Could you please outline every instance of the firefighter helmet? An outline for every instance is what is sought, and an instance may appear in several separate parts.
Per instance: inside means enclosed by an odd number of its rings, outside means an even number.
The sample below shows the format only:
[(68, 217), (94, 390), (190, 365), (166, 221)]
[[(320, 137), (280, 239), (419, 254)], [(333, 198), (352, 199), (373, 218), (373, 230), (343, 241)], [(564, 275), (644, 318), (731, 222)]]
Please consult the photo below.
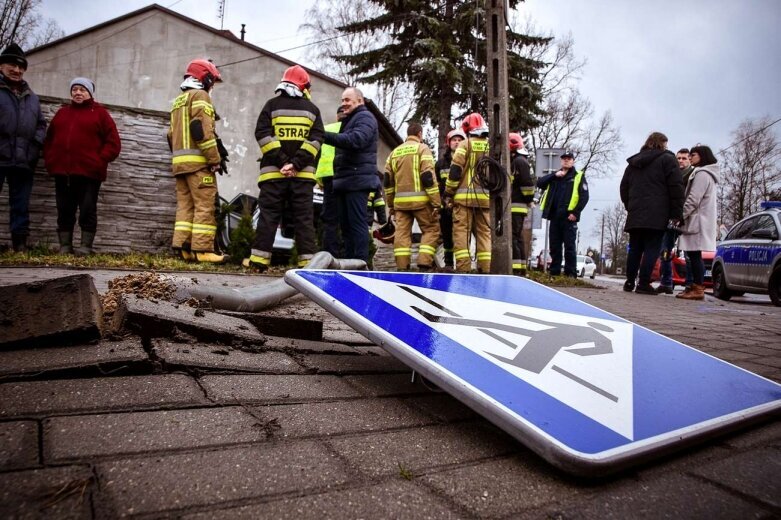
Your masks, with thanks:
[(446, 140), (449, 145), (451, 139), (455, 137), (459, 137), (463, 140), (466, 139), (466, 135), (464, 133), (461, 129), (454, 129), (449, 132), (448, 133), (446, 139)]
[(510, 133), (508, 139), (509, 149), (512, 151), (517, 151), (523, 149), (524, 147), (523, 139), (519, 133)]
[(478, 134), (487, 133), (488, 129), (483, 117), (478, 113), (474, 112), (466, 116), (462, 122), (462, 128), (465, 133), (470, 134)]
[(290, 83), (297, 86), (301, 90), (308, 90), (311, 86), (309, 75), (304, 68), (298, 65), (295, 65), (285, 70), (281, 81)]
[(188, 64), (185, 73), (185, 78), (190, 76), (201, 82), (207, 90), (216, 82), (220, 82), (222, 81), (220, 73), (216, 66), (212, 62), (205, 59), (195, 59)]
[(382, 226), (374, 230), (373, 237), (385, 244), (392, 244), (394, 240), (396, 228), (391, 219), (387, 219), (389, 220)]

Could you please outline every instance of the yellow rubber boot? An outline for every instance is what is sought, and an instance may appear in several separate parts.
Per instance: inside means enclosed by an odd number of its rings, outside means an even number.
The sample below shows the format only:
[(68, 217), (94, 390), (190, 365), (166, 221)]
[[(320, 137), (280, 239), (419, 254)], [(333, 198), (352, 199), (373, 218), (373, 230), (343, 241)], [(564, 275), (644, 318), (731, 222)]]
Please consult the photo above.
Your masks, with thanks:
[(195, 252), (196, 261), (204, 263), (211, 263), (220, 264), (225, 262), (227, 258), (227, 255), (219, 255), (212, 252)]

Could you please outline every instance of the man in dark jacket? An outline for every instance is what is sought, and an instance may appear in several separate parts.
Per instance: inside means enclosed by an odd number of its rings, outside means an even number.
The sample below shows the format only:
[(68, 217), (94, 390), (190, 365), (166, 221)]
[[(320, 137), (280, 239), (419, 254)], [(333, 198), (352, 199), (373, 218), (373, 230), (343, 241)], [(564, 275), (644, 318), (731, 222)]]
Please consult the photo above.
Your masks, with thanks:
[[(670, 221), (681, 221), (684, 198), (682, 177), (674, 155), (667, 148), (667, 136), (658, 132), (650, 134), (639, 153), (627, 159), (628, 164), (621, 182), (620, 189), (621, 200), (627, 211), (625, 230), (630, 235), (626, 269), (627, 280), (624, 285), (624, 291), (653, 295), (658, 294), (650, 284), (650, 276), (661, 249), (662, 239)], [(638, 276), (639, 269), (639, 283), (635, 289), (635, 280)]]
[(369, 237), (366, 227), (366, 210), (370, 192), (381, 189), (381, 184), (377, 176), (377, 158), (378, 128), (377, 121), (365, 105), (363, 95), (359, 89), (350, 86), (342, 94), (341, 106), (346, 114), (339, 133), (325, 132), (325, 143), (335, 147), (333, 188), (337, 199), (340, 226), (344, 243), (346, 257), (368, 261), (369, 249)]
[[(674, 229), (667, 229), (664, 234), (660, 256), (660, 285), (656, 288), (656, 292), (662, 294), (673, 294), (672, 261), (672, 251), (678, 238), (680, 233)], [(682, 175), (684, 190), (689, 177), (691, 173), (694, 169), (691, 165), (689, 148), (682, 148), (675, 154), (679, 169)], [(691, 270), (687, 268), (686, 279), (686, 286), (691, 286)]]
[(7, 179), (9, 187), (10, 227), (14, 251), (26, 251), (29, 232), (29, 200), (33, 184), (33, 175), (45, 137), (46, 123), (41, 111), (39, 99), (22, 78), (27, 68), (27, 61), (21, 48), (16, 43), (10, 43), (0, 54), (0, 111), (3, 115), (0, 119), (0, 192)]
[(551, 260), (550, 275), (557, 276), (561, 274), (562, 252), (562, 242), (564, 246), (564, 276), (577, 277), (577, 256), (576, 252), (577, 236), (577, 226), (582, 212), (589, 200), (588, 184), (583, 172), (576, 169), (574, 165), (574, 153), (567, 149), (561, 156), (561, 168), (557, 172), (546, 175), (540, 178), (537, 183), (537, 187), (544, 190), (540, 204), (542, 211), (542, 217), (549, 220), (549, 235)]

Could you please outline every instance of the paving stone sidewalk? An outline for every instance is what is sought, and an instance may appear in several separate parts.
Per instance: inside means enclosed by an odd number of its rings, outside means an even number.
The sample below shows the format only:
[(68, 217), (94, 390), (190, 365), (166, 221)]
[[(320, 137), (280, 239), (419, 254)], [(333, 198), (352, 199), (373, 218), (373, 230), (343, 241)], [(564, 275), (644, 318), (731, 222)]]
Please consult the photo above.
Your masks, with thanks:
[[(410, 378), (408, 369), (308, 300), (300, 295), (262, 314), (322, 320), (323, 342), (268, 337), (268, 351), (249, 352), (227, 345), (131, 335), (82, 346), (0, 351), (0, 518), (22, 518), (349, 518), (776, 518), (781, 516), (781, 422), (776, 418), (604, 479), (590, 480), (566, 476), (451, 397)], [(624, 293), (617, 284), (595, 288), (571, 288), (563, 292), (781, 383), (781, 309), (757, 300), (686, 302), (667, 296), (647, 296)], [(0, 285), (26, 282), (25, 276), (46, 276), (45, 272), (0, 269)], [(222, 275), (207, 282), (237, 286), (269, 279)], [(101, 293), (107, 280), (126, 273), (94, 272)]]

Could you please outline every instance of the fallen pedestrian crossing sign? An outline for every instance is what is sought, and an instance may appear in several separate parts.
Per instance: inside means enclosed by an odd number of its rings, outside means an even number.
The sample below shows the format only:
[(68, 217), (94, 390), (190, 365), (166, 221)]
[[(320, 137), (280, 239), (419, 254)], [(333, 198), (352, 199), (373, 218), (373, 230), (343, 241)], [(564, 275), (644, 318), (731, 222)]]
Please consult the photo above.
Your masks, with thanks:
[(390, 353), (563, 470), (576, 474), (596, 476), (610, 473), (781, 410), (780, 385), (533, 281), (513, 276), (293, 270), (285, 274), (286, 281)]

